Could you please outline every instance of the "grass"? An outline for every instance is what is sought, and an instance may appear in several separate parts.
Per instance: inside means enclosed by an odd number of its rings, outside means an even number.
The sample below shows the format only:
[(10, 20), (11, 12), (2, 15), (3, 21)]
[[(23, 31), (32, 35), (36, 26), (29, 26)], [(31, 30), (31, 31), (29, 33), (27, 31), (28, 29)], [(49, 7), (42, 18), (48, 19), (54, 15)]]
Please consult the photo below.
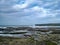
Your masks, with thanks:
[(59, 38), (60, 40), (59, 34), (57, 34), (51, 35), (53, 34), (49, 35), (46, 39), (46, 36), (44, 35), (40, 35), (39, 40), (38, 42), (38, 40), (34, 40), (34, 37), (33, 36), (29, 38), (18, 38), (6, 37), (0, 37), (0, 45), (4, 45), (2, 44), (6, 45), (4, 44), (11, 45), (45, 45), (43, 44), (48, 45), (57, 45), (57, 42)]

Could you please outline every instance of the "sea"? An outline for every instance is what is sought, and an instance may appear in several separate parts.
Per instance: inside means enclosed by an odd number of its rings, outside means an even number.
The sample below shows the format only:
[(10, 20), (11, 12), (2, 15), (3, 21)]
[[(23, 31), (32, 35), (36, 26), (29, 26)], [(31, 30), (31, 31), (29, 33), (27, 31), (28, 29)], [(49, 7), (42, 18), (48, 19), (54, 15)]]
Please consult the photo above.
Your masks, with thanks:
[[(28, 31), (27, 29), (24, 31), (24, 30), (12, 31), (10, 32), (25, 32), (27, 33), (21, 34), (11, 34), (7, 33), (9, 34), (5, 34), (3, 33), (5, 32), (0, 30), (0, 34), (1, 32), (0, 36), (5, 37), (12, 37), (23, 38), (23, 37), (30, 36), (36, 34), (37, 36), (37, 32), (32, 31)], [(26, 27), (39, 28), (46, 28), (44, 29), (53, 28), (60, 28), (60, 26), (40, 26), (28, 25), (0, 25), (0, 28), (4, 28), (11, 27), (17, 28), (15, 27)], [(46, 34), (42, 32), (41, 32), (41, 34)], [(49, 33), (48, 31), (47, 33)], [(50, 30), (50, 32), (51, 32), (51, 31)]]

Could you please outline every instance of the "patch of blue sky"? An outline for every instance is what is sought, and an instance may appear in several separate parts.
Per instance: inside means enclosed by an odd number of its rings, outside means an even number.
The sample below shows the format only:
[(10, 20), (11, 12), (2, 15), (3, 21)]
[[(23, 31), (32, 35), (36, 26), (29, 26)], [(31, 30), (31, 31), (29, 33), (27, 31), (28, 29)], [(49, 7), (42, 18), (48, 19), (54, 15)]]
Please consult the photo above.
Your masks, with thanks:
[(34, 4), (30, 4), (27, 8), (27, 9), (30, 8), (34, 7), (35, 6), (40, 6), (36, 3), (32, 3)]
[(25, 0), (19, 0), (15, 3), (18, 4), (24, 4), (25, 2)]

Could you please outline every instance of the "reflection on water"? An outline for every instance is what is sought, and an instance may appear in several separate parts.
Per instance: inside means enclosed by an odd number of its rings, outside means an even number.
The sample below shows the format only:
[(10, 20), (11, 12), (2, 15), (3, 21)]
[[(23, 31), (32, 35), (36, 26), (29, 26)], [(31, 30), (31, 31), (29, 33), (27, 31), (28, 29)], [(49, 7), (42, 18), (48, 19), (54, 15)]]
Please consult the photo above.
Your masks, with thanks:
[(19, 31), (12, 31), (12, 33), (15, 32), (25, 32), (27, 33), (17, 34), (0, 34), (0, 36), (1, 36), (5, 37), (3, 36), (7, 37), (5, 36), (12, 37), (17, 37), (21, 38), (27, 36), (38, 35), (39, 33), (42, 34), (48, 34), (52, 32), (53, 31), (46, 32), (46, 33), (38, 31), (32, 31), (24, 30), (26, 31), (22, 30), (17, 30)]
[[(5, 31), (0, 31), (0, 36), (4, 36), (13, 37), (21, 37), (19, 38), (24, 37), (26, 36), (24, 35), (28, 36), (26, 35), (33, 35), (34, 33), (34, 31), (22, 30), (15, 30), (8, 32), (8, 34), (4, 34), (2, 34), (7, 32)], [(14, 34), (9, 34), (10, 33), (16, 33)], [(17, 33), (21, 33), (22, 34), (17, 34)]]
[[(52, 32), (53, 31), (45, 32), (46, 33), (39, 31), (31, 31), (33, 30), (29, 31), (28, 29), (24, 30), (10, 30), (12, 31), (6, 30), (2, 30), (4, 31), (0, 30), (1, 35), (0, 33), (0, 36), (4, 36), (15, 37), (24, 37), (24, 35), (33, 35), (44, 34), (48, 34)], [(39, 28), (42, 28), (43, 27), (45, 29), (53, 27), (60, 28), (60, 26), (39, 26)], [(7, 32), (10, 33), (21, 33), (22, 31), (22, 34), (2, 34)], [(0, 27), (1, 28), (5, 29), (6, 28), (8, 27)], [(38, 28), (34, 26), (33, 26), (33, 28)], [(30, 27), (31, 27), (31, 26), (30, 25)], [(42, 30), (43, 29), (41, 29), (41, 30)], [(24, 32), (25, 32), (25, 33), (24, 34)]]
[(24, 37), (24, 35), (22, 34), (0, 34), (0, 36), (7, 37), (5, 36), (12, 37)]

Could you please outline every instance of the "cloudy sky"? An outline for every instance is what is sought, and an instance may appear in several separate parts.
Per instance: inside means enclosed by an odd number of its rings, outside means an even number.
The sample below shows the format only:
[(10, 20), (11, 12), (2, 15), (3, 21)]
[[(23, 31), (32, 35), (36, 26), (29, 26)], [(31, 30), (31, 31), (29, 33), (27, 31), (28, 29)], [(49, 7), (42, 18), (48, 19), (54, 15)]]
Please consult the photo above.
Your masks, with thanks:
[(39, 23), (60, 23), (60, 0), (0, 0), (0, 25), (33, 25)]

